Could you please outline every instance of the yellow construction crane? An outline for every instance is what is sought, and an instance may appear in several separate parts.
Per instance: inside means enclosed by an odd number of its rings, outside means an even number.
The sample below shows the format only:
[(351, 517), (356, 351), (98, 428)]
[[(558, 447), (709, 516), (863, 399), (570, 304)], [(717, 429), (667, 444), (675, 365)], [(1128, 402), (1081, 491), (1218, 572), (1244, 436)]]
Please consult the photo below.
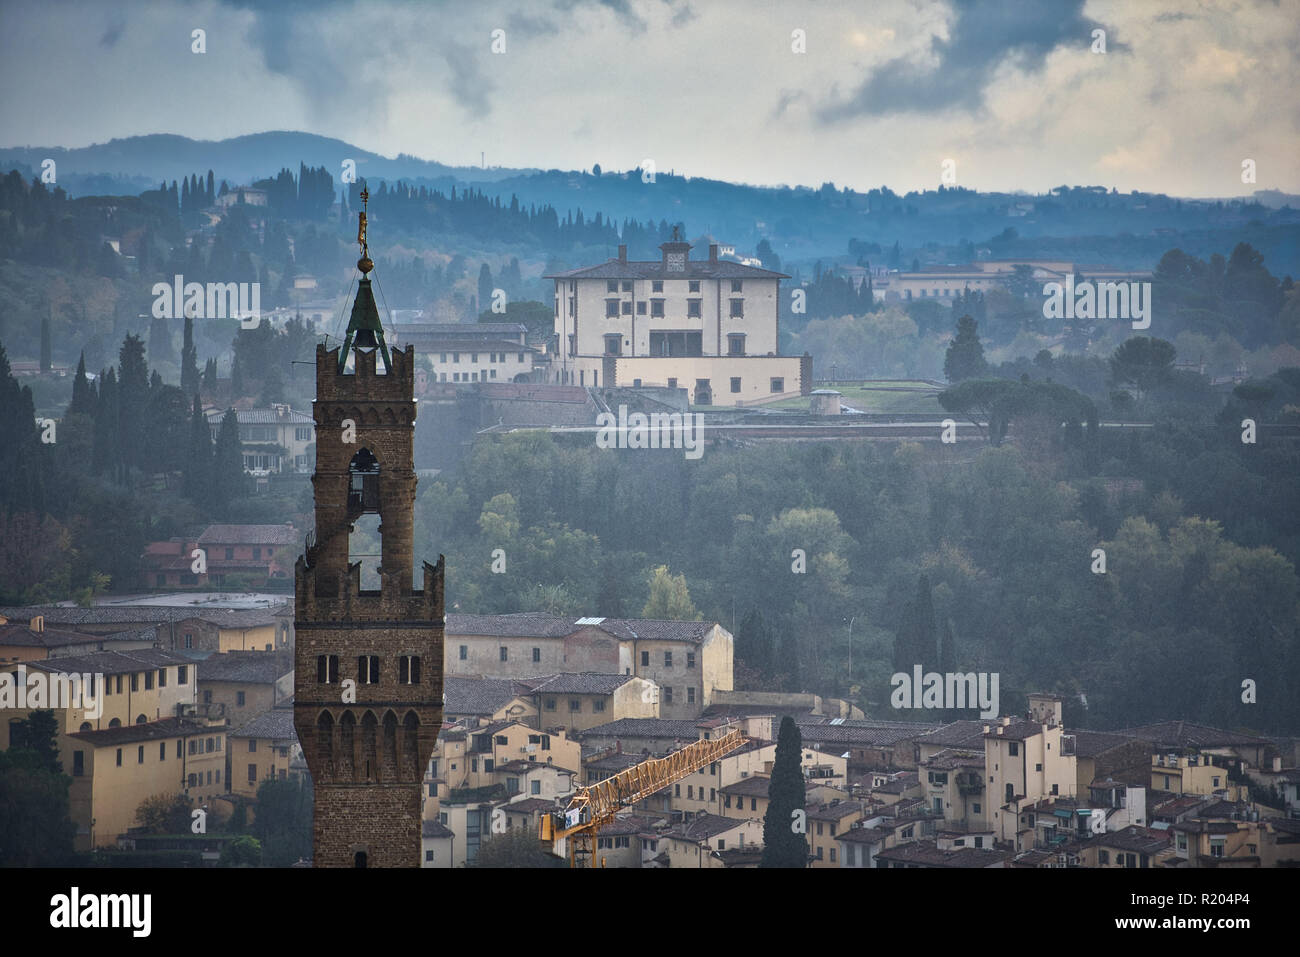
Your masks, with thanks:
[(540, 822), (540, 839), (553, 845), (566, 838), (570, 867), (594, 866), (598, 830), (614, 821), (617, 811), (644, 799), (742, 746), (748, 740), (740, 730), (734, 729), (716, 740), (701, 739), (662, 758), (647, 759), (594, 785), (580, 786), (564, 810), (542, 815)]

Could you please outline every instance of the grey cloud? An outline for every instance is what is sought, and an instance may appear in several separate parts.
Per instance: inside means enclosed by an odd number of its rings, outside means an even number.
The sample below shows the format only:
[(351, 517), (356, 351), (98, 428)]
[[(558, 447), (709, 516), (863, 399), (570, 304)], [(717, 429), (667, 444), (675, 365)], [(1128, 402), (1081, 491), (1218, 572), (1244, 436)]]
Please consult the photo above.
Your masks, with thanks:
[(99, 41), (100, 46), (107, 48), (112, 48), (124, 34), (126, 23), (124, 15), (119, 12), (111, 16)]
[(893, 59), (876, 68), (850, 95), (823, 103), (815, 115), (825, 124), (861, 116), (877, 116), (900, 113), (935, 113), (955, 109), (977, 110), (983, 106), (985, 91), (999, 66), (1007, 62), (1034, 73), (1042, 68), (1049, 53), (1061, 46), (1075, 45), (1088, 50), (1094, 28), (1107, 28), (1107, 48), (1111, 53), (1124, 49), (1108, 28), (1082, 15), (1083, 0), (1068, 0), (1056, 5), (1043, 4), (1038, 0), (955, 0), (947, 41), (933, 35), (930, 46), (938, 64), (932, 67), (922, 66), (905, 57)]

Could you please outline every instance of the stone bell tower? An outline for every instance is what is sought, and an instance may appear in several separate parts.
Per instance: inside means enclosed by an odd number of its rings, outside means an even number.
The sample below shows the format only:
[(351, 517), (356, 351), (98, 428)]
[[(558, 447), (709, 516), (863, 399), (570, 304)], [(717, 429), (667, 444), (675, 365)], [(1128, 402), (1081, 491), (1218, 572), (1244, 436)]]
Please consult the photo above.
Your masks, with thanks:
[[(413, 584), (413, 505), (417, 482), (413, 466), (415, 347), (389, 352), (372, 293), (364, 211), (360, 214), (361, 278), (343, 346), (332, 350), (317, 345), (315, 417), (317, 453), (314, 477), (315, 529), (296, 565), (295, 728), (314, 782), (314, 865), (321, 867), (416, 867), (420, 865), (422, 782), (441, 725), (444, 624), (444, 561), (423, 562), (420, 587)], [(359, 517), (377, 513), (382, 543), (379, 590), (361, 589), (361, 562), (349, 563), (349, 538)]]

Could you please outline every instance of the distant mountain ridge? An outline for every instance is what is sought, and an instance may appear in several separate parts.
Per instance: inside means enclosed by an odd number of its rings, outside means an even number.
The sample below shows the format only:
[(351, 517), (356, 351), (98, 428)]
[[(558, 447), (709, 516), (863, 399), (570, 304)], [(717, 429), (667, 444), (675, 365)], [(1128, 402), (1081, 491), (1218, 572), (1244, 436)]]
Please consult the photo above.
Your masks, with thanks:
[(6, 169), (20, 165), (39, 171), (43, 159), (54, 158), (60, 179), (72, 175), (80, 177), (103, 175), (147, 180), (152, 186), (213, 168), (217, 180), (225, 179), (234, 185), (273, 175), (283, 167), (297, 173), (300, 163), (325, 167), (338, 182), (344, 160), (354, 159), (359, 177), (394, 180), (402, 178), (453, 179), (465, 182), (490, 182), (535, 171), (526, 169), (456, 167), (403, 154), (390, 158), (365, 150), (338, 139), (295, 131), (268, 131), (215, 141), (197, 140), (174, 134), (152, 134), (115, 139), (105, 143), (68, 149), (61, 147), (0, 147), (0, 165)]

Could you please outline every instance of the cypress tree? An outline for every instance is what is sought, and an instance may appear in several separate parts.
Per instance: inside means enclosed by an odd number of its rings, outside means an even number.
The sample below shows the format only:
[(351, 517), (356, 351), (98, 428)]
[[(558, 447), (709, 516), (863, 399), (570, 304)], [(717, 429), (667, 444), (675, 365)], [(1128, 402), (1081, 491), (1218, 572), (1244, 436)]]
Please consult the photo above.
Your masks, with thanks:
[(230, 502), (244, 494), (245, 480), (236, 411), (231, 407), (222, 419), (216, 442), (212, 474), (211, 497), (218, 509), (224, 513)]
[(736, 656), (748, 666), (765, 678), (770, 674), (772, 662), (771, 633), (760, 611), (756, 608), (750, 610), (742, 621), (736, 637), (735, 648)]
[(193, 395), (199, 390), (199, 373), (197, 365), (197, 355), (193, 339), (193, 318), (187, 314), (184, 319), (183, 345), (181, 361), (181, 389), (187, 395)]
[(94, 388), (86, 377), (84, 349), (80, 356), (73, 383), (72, 400), (67, 410), (67, 414), (93, 415), (95, 411), (95, 401)]
[(764, 845), (760, 866), (766, 868), (806, 868), (809, 855), (804, 811), (806, 792), (801, 766), (802, 739), (798, 728), (791, 717), (787, 715), (782, 718), (779, 730), (775, 758), (769, 788), (769, 804), (764, 817)]
[(797, 640), (793, 633), (787, 632), (780, 642), (780, 660), (774, 668), (787, 675), (785, 691), (793, 693), (799, 693), (801, 682), (801, 672), (799, 663), (798, 646)]
[(193, 502), (204, 502), (209, 494), (210, 477), (213, 465), (213, 455), (211, 431), (206, 418), (203, 413), (199, 393), (193, 395), (193, 409), (190, 423), (189, 438), (183, 480), (183, 494)]
[(50, 321), (48, 317), (44, 317), (41, 322), (40, 357), (40, 368), (42, 373), (50, 373), (52, 366), (52, 347)]
[(96, 474), (114, 474), (118, 463), (119, 451), (117, 431), (118, 403), (118, 393), (115, 369), (111, 367), (105, 372), (101, 372), (100, 379), (99, 400), (96, 407), (92, 461), (93, 469)]
[(895, 670), (911, 674), (913, 665), (920, 664), (924, 670), (932, 670), (938, 662), (938, 651), (935, 630), (935, 621), (929, 579), (927, 575), (923, 574), (919, 577), (916, 597), (905, 609), (903, 619), (895, 636), (894, 661)]
[(203, 376), (203, 389), (211, 394), (217, 388), (217, 366), (215, 356), (206, 360)]
[(145, 357), (144, 341), (132, 334), (127, 334), (119, 353), (117, 419), (118, 460), (123, 468), (138, 466), (144, 458), (148, 431), (146, 410), (149, 396), (149, 372)]

